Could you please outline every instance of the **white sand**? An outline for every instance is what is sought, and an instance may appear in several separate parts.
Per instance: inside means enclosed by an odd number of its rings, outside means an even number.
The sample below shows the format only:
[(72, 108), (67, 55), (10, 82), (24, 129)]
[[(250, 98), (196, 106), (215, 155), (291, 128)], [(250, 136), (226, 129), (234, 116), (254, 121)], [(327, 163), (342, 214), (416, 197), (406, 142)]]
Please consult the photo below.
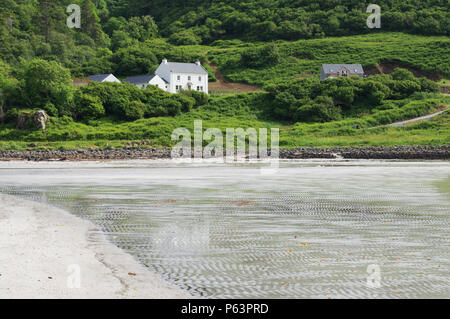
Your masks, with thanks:
[[(149, 270), (119, 248), (108, 242), (103, 234), (91, 222), (83, 220), (64, 211), (42, 204), (0, 194), (0, 298), (191, 298), (189, 294), (165, 281), (157, 274)], [(80, 272), (80, 287), (76, 289), (77, 281), (75, 276), (78, 265)], [(136, 276), (128, 275), (135, 272)]]

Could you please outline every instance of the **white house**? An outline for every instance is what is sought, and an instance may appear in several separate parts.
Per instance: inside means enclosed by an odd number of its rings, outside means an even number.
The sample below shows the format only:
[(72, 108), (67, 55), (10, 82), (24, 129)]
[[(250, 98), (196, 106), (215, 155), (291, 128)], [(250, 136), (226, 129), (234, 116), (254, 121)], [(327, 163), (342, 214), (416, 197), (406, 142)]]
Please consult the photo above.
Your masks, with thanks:
[(167, 91), (171, 93), (178, 93), (181, 89), (186, 90), (191, 90), (200, 91), (208, 94), (208, 73), (198, 60), (196, 63), (190, 63), (168, 62), (167, 59), (163, 59), (162, 62), (155, 72), (156, 76), (157, 75), (167, 83)]
[(158, 87), (166, 91), (168, 90), (168, 83), (161, 78), (160, 76), (156, 75), (142, 75), (144, 76), (139, 76), (127, 77), (124, 81), (134, 85), (141, 89), (145, 89), (149, 85), (153, 85)]
[(112, 74), (104, 74), (100, 75), (93, 75), (88, 77), (89, 80), (97, 82), (109, 82), (120, 83), (122, 82), (118, 79)]

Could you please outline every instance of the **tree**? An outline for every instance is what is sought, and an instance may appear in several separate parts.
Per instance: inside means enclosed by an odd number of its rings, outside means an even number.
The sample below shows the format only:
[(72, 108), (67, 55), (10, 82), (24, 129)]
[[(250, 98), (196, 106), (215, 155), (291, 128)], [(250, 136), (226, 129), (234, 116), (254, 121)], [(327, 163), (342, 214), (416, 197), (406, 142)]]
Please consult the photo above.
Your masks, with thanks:
[(81, 29), (84, 33), (88, 35), (98, 44), (104, 44), (105, 39), (104, 38), (104, 34), (99, 23), (100, 20), (96, 12), (96, 9), (94, 5), (91, 0), (83, 0), (81, 8)]
[(177, 45), (194, 45), (198, 44), (202, 42), (202, 39), (191, 30), (185, 30), (172, 34), (169, 38), (170, 43)]
[(23, 75), (23, 92), (24, 102), (30, 107), (37, 107), (42, 108), (49, 102), (55, 105), (58, 109), (60, 115), (69, 113), (68, 107), (72, 100), (74, 88), (71, 84), (71, 79), (70, 72), (58, 63), (53, 61), (49, 62), (41, 59), (34, 59), (25, 63)]
[(117, 64), (116, 73), (125, 75), (133, 74), (144, 74), (151, 73), (155, 67), (159, 63), (156, 57), (144, 44), (141, 44), (130, 47), (122, 48), (117, 51), (113, 56), (113, 61)]
[(142, 41), (148, 40), (157, 36), (158, 34), (158, 28), (152, 17), (148, 15), (144, 16), (130, 18), (126, 26), (126, 32), (133, 38)]
[(62, 7), (58, 5), (57, 1), (51, 0), (39, 0), (38, 7), (38, 16), (36, 20), (40, 29), (41, 34), (43, 34), (45, 38), (47, 44), (50, 40), (50, 36), (52, 31), (59, 25), (65, 22), (64, 15)]
[(10, 66), (0, 60), (0, 122), (1, 124), (4, 120), (5, 116), (4, 110), (4, 106), (6, 101), (6, 95), (5, 91), (10, 85), (9, 79), (11, 71)]

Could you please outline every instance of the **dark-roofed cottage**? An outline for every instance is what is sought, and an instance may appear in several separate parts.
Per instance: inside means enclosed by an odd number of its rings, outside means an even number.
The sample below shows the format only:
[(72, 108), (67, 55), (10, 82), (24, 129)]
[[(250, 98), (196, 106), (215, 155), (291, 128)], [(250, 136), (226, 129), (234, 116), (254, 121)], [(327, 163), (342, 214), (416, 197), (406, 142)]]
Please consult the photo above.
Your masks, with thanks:
[(112, 74), (104, 74), (100, 75), (93, 75), (88, 77), (89, 80), (97, 82), (109, 82), (120, 83), (122, 82), (118, 79)]
[(361, 64), (323, 64), (320, 75), (320, 80), (331, 78), (335, 78), (344, 76), (357, 76), (364, 77), (364, 72), (363, 68)]
[(127, 77), (124, 81), (134, 85), (141, 89), (144, 89), (148, 87), (148, 85), (152, 85), (156, 86), (165, 91), (169, 90), (168, 89), (168, 83), (161, 78), (160, 76), (156, 75), (145, 75), (141, 76), (137, 76)]

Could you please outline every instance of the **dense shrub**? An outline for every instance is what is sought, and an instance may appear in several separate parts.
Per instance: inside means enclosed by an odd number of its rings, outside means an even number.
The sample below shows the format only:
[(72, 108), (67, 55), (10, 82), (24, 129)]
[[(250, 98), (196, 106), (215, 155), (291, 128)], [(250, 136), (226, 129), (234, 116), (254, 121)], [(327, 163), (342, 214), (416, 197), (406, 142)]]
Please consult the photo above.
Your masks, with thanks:
[(191, 97), (195, 99), (195, 106), (199, 106), (207, 104), (209, 100), (209, 95), (203, 92), (196, 91), (192, 90), (182, 90), (180, 93), (189, 97)]
[(196, 103), (196, 98), (180, 94), (171, 94), (160, 89), (154, 86), (148, 86), (146, 89), (142, 90), (131, 84), (107, 83), (90, 83), (89, 85), (79, 88), (83, 93), (88, 95), (97, 97), (104, 107), (106, 115), (113, 115), (120, 119), (129, 120), (136, 120), (144, 117), (167, 116), (174, 116), (191, 110)]
[(137, 101), (132, 101), (125, 104), (124, 107), (124, 114), (126, 119), (129, 120), (137, 120), (143, 118), (145, 113), (146, 107), (146, 105), (140, 101), (136, 100)]
[(343, 77), (321, 81), (315, 78), (309, 78), (299, 79), (276, 85), (268, 85), (265, 89), (269, 92), (268, 96), (273, 105), (271, 112), (273, 116), (281, 119), (292, 120), (324, 122), (339, 119), (342, 111), (352, 114), (354, 109), (362, 108), (367, 111), (383, 105), (387, 99), (401, 100), (419, 92), (434, 93), (438, 92), (438, 86), (433, 82), (424, 78), (418, 79), (412, 77), (409, 71), (400, 69), (392, 75), (373, 76), (366, 79), (355, 77)]
[(112, 60), (116, 65), (116, 74), (122, 75), (147, 74), (153, 72), (156, 68), (158, 61), (155, 55), (144, 45), (136, 45), (119, 49), (113, 56)]
[(185, 30), (175, 33), (173, 33), (169, 38), (169, 40), (172, 44), (177, 45), (194, 45), (198, 44), (202, 42), (202, 39), (192, 31), (190, 30)]
[(79, 90), (75, 96), (74, 103), (75, 107), (74, 108), (74, 115), (75, 119), (87, 121), (97, 119), (105, 115), (105, 110), (99, 97), (81, 93)]
[(249, 48), (243, 51), (241, 55), (241, 64), (246, 67), (256, 67), (271, 66), (275, 65), (279, 63), (281, 58), (278, 47), (274, 44), (268, 44), (262, 47), (255, 47)]
[(339, 106), (335, 105), (331, 97), (322, 96), (318, 96), (315, 100), (310, 103), (305, 104), (299, 107), (296, 111), (294, 118), (296, 121), (309, 122), (326, 122), (341, 119), (341, 110)]

